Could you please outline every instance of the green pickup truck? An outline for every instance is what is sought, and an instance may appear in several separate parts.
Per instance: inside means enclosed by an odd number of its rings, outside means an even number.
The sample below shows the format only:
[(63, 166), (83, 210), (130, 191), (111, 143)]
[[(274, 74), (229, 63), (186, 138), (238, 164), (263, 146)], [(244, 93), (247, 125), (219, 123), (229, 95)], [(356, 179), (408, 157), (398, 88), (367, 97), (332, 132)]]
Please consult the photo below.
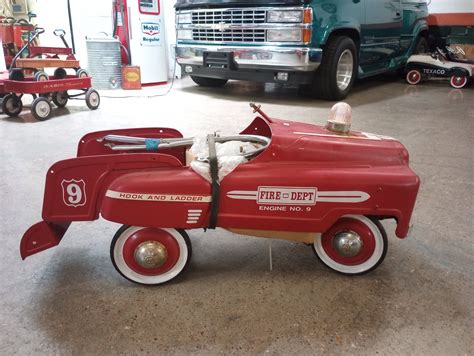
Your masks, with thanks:
[(198, 85), (216, 87), (223, 86), (230, 79), (285, 83), (299, 86), (316, 97), (332, 100), (340, 100), (347, 96), (356, 78), (362, 78), (388, 71), (402, 69), (411, 54), (427, 51), (428, 26), (427, 21), (428, 11), (426, 2), (413, 0), (182, 0), (178, 0), (176, 4), (177, 48), (177, 60), (185, 73), (189, 73)]

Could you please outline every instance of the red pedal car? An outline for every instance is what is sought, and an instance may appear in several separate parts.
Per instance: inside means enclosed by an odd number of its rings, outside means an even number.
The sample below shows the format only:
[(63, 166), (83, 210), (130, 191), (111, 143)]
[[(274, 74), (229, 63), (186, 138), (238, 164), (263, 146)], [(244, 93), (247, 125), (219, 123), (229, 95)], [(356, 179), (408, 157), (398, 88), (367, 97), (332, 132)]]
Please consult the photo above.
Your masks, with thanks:
[(402, 144), (393, 138), (349, 130), (347, 104), (337, 104), (332, 111), (333, 116), (326, 127), (310, 124), (270, 118), (256, 106), (252, 104), (258, 115), (249, 126), (238, 135), (229, 137), (210, 136), (199, 138), (184, 138), (177, 130), (169, 128), (124, 129), (89, 133), (80, 140), (77, 157), (57, 162), (47, 172), (42, 221), (30, 227), (21, 240), (21, 258), (25, 258), (59, 244), (72, 221), (89, 221), (98, 219), (99, 215), (108, 220), (124, 224), (112, 240), (111, 259), (118, 272), (133, 282), (149, 285), (161, 284), (178, 276), (187, 266), (191, 257), (191, 245), (186, 230), (219, 227), (240, 234), (291, 240), (311, 245), (316, 255), (325, 265), (338, 272), (353, 275), (371, 271), (381, 263), (387, 251), (387, 237), (380, 220), (395, 219), (397, 223), (396, 234), (400, 239), (407, 236), (420, 182), (419, 177), (410, 169), (408, 152)]

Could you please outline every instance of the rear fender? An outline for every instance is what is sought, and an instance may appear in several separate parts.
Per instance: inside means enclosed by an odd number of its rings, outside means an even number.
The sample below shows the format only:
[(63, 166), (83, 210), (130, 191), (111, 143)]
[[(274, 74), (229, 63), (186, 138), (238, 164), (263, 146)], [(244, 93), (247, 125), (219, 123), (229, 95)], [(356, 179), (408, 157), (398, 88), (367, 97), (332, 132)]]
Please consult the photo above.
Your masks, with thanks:
[[(119, 129), (93, 132), (89, 133), (82, 137), (78, 144), (77, 157), (104, 155), (127, 153), (147, 152), (146, 150), (140, 151), (114, 151), (110, 148), (104, 145), (101, 139), (107, 135), (114, 135), (131, 136), (149, 138), (182, 138), (183, 136), (179, 131), (171, 128), (136, 128), (132, 129)], [(160, 153), (168, 154), (174, 156), (183, 164), (185, 164), (185, 147), (179, 147), (172, 149), (160, 149)]]
[(88, 221), (98, 219), (100, 204), (105, 191), (112, 181), (129, 172), (162, 167), (178, 167), (182, 166), (177, 158), (169, 155), (141, 153), (139, 154), (130, 154), (82, 157), (60, 161), (54, 164), (47, 173), (42, 216), (43, 220), (51, 222), (68, 221)]
[(102, 201), (108, 186), (119, 177), (130, 172), (169, 167), (182, 167), (180, 161), (175, 157), (169, 155), (143, 153), (139, 154), (114, 155), (81, 157), (57, 162), (47, 172), (42, 218), (44, 220), (35, 224), (28, 229), (23, 236), (20, 245), (20, 252), (22, 259), (34, 254), (58, 245), (72, 221), (90, 221), (98, 218)]

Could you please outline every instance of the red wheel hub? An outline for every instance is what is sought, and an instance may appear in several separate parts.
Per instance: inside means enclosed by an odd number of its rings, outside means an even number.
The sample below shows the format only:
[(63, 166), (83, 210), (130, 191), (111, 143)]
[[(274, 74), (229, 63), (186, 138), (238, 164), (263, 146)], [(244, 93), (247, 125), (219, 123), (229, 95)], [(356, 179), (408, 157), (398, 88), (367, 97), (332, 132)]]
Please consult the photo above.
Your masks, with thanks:
[(467, 80), (467, 77), (463, 76), (453, 76), (451, 80), (452, 81), (452, 85), (456, 87), (462, 87), (466, 84)]
[[(351, 266), (363, 263), (369, 259), (374, 254), (376, 242), (372, 231), (369, 226), (358, 220), (350, 218), (342, 218), (326, 232), (321, 237), (322, 246), (327, 255), (333, 260), (338, 263)], [(350, 257), (342, 255), (334, 246), (333, 241), (337, 234), (343, 233), (341, 232), (351, 232), (356, 234), (360, 237), (362, 244), (360, 251), (355, 255)]]
[(420, 72), (416, 70), (413, 70), (408, 73), (409, 83), (412, 84), (416, 84), (421, 80), (421, 76)]
[[(144, 228), (129, 236), (124, 245), (122, 253), (125, 262), (129, 268), (143, 275), (159, 275), (167, 272), (175, 265), (179, 258), (180, 254), (179, 244), (173, 236), (164, 230), (151, 228)], [(145, 268), (138, 263), (135, 257), (135, 253), (138, 247), (146, 242), (157, 242), (163, 246), (166, 250), (166, 259), (160, 267), (156, 268)]]

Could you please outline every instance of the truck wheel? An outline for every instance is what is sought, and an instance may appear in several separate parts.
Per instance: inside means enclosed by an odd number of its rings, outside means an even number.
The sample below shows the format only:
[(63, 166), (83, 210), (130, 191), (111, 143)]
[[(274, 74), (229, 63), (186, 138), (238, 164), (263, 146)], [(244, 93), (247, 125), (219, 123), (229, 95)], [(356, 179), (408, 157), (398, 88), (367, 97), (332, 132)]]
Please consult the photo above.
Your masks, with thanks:
[(184, 230), (180, 230), (168, 228), (157, 228), (129, 226), (125, 225), (118, 230), (113, 239), (111, 245), (110, 253), (113, 265), (120, 274), (127, 279), (138, 284), (149, 285), (158, 285), (169, 281), (178, 276), (188, 265), (190, 261), (192, 252), (191, 243), (188, 236)]
[(207, 78), (205, 77), (191, 76), (191, 78), (194, 82), (200, 86), (207, 87), (220, 87), (224, 86), (227, 82), (229, 80), (225, 79)]
[(466, 76), (462, 76), (453, 75), (450, 79), (450, 83), (453, 88), (458, 89), (464, 88), (467, 85), (468, 81), (468, 77)]
[(412, 85), (416, 85), (420, 83), (422, 79), (422, 75), (420, 71), (416, 69), (412, 69), (407, 73), (406, 78), (407, 83)]
[(358, 68), (358, 51), (354, 42), (350, 37), (344, 36), (335, 36), (330, 39), (324, 50), (322, 61), (315, 74), (312, 86), (313, 95), (328, 100), (341, 100), (345, 98), (350, 91), (355, 80)]
[(427, 53), (429, 49), (427, 40), (425, 37), (421, 36), (418, 39), (414, 49), (413, 54), (422, 54)]
[(2, 112), (11, 117), (15, 117), (19, 115), (21, 112), (23, 108), (23, 106), (21, 98), (14, 94), (8, 94), (3, 98), (2, 105)]
[(52, 108), (50, 103), (49, 100), (43, 97), (39, 97), (35, 99), (34, 100), (31, 106), (31, 112), (34, 117), (39, 121), (43, 121), (47, 119), (51, 116), (52, 112)]
[(373, 270), (382, 262), (386, 255), (388, 243), (386, 233), (380, 222), (374, 219), (359, 215), (347, 215), (338, 220), (330, 229), (321, 235), (313, 244), (313, 250), (322, 263), (328, 267), (342, 274), (354, 275), (363, 274)]

